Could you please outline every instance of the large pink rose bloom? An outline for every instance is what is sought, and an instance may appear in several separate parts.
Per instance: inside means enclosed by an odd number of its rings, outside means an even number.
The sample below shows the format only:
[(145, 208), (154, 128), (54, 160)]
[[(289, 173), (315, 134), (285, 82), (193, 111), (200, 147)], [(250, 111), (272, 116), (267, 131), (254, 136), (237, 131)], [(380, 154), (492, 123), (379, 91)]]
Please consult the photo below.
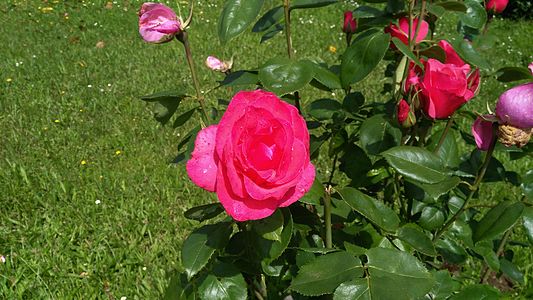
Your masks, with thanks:
[(155, 43), (162, 43), (170, 41), (180, 30), (180, 23), (174, 11), (165, 5), (157, 3), (148, 2), (143, 4), (139, 12), (139, 33), (146, 42)]
[(498, 13), (502, 13), (505, 9), (509, 1), (510, 0), (488, 0), (486, 4), (486, 10), (491, 12)]
[[(385, 32), (390, 33), (392, 37), (395, 37), (401, 40), (404, 44), (409, 45), (409, 22), (408, 18), (404, 17), (399, 19), (398, 25), (391, 23), (386, 29), (385, 27)], [(415, 43), (420, 43), (427, 36), (429, 29), (429, 25), (426, 21), (422, 20), (418, 34), (415, 39)], [(414, 19), (411, 30), (411, 38), (413, 39), (415, 35), (418, 24), (419, 19)]]
[(228, 214), (238, 221), (261, 219), (271, 215), (278, 207), (286, 207), (299, 199), (310, 189), (315, 177), (315, 167), (310, 163), (309, 142), (309, 134), (304, 120), (299, 114), (296, 108), (282, 101), (273, 94), (260, 90), (254, 91), (241, 91), (234, 96), (218, 125), (213, 125), (201, 130), (196, 138), (194, 151), (186, 166), (188, 175), (195, 184), (209, 191), (215, 192)]
[(496, 115), (500, 121), (501, 124), (505, 124), (524, 129), (533, 128), (533, 82), (523, 84), (512, 88), (503, 93), (500, 97), (496, 105)]
[(454, 113), (459, 107), (474, 97), (478, 90), (479, 84), (479, 70), (472, 71), (470, 66), (463, 61), (448, 42), (441, 40), (438, 45), (445, 51), (446, 58), (444, 63), (431, 58), (423, 62), (425, 68), (423, 77), (419, 74), (423, 71), (419, 68), (412, 67), (407, 78), (406, 87), (414, 86), (416, 90), (421, 90), (420, 96), (422, 108), (427, 116), (433, 119), (443, 119), (448, 117)]

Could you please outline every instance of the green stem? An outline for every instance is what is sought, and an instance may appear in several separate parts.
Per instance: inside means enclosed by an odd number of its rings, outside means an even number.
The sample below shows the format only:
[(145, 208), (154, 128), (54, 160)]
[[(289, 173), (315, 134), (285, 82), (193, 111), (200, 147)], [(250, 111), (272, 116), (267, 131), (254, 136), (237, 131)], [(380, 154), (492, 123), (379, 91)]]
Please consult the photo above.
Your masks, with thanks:
[(285, 34), (286, 38), (287, 48), (288, 57), (292, 59), (292, 43), (290, 27), (290, 0), (284, 0), (284, 7), (285, 27)]
[(447, 134), (453, 123), (453, 116), (450, 116), (448, 120), (445, 128), (441, 136), (435, 149), (434, 148), (434, 153), (438, 153), (447, 135)]
[(333, 248), (332, 243), (332, 237), (331, 216), (331, 187), (329, 184), (325, 191), (324, 204), (324, 217), (325, 221), (326, 239), (326, 248), (331, 249), (329, 248)]
[(435, 241), (450, 227), (465, 210), (469, 201), (470, 201), (473, 196), (478, 189), (481, 182), (489, 165), (496, 143), (495, 139), (490, 146), (486, 154), (484, 162), (478, 174), (474, 183), (470, 189), (471, 190), (467, 198), (463, 203), (460, 209), (445, 223), (441, 229), (436, 232), (432, 240)]
[(211, 121), (209, 115), (208, 115), (204, 100), (202, 93), (201, 95), (200, 87), (195, 68), (189, 41), (188, 38), (188, 33), (184, 30), (178, 34), (177, 39), (184, 45), (186, 57), (191, 74), (193, 81), (196, 93), (197, 99), (199, 103), (204, 116), (206, 122), (210, 125)]
[(412, 33), (413, 19), (413, 12), (415, 1), (411, 0), (409, 4), (409, 8), (408, 12), (409, 16), (408, 38), (409, 47), (412, 51), (413, 47)]
[(417, 26), (415, 31), (414, 40), (411, 50), (413, 50), (413, 49), (416, 44), (416, 39), (420, 30), (422, 22), (423, 22), (425, 12), (426, 2), (425, 0), (422, 0), (421, 8), (420, 13), (420, 17), (419, 15)]
[[(496, 257), (499, 257), (503, 252), (506, 243), (510, 236), (512, 232), (512, 229), (508, 229), (505, 233), (501, 240), (496, 253)], [(484, 271), (481, 277), (481, 278), (480, 282), (483, 284), (487, 282), (488, 277), (490, 274), (490, 269), (486, 263), (485, 261), (484, 266)]]

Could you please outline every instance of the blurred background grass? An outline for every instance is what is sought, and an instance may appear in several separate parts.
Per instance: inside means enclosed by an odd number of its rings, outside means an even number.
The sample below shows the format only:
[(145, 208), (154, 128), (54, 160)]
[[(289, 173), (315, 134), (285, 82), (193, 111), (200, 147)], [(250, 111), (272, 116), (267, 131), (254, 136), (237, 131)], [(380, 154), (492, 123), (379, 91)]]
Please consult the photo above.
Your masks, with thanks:
[[(194, 205), (217, 201), (215, 196), (194, 186), (186, 175), (184, 166), (169, 164), (177, 153), (177, 144), (188, 128), (161, 127), (153, 120), (150, 106), (138, 100), (139, 96), (179, 87), (190, 89), (188, 69), (179, 43), (152, 45), (144, 43), (138, 35), (137, 12), (142, 1), (65, 1), (7, 0), (0, 3), (3, 21), (0, 31), (3, 45), (0, 49), (0, 175), (0, 253), (7, 261), (0, 265), (0, 298), (7, 299), (155, 299), (161, 296), (167, 283), (169, 273), (179, 268), (179, 251), (182, 241), (194, 224), (183, 217), (183, 212)], [(260, 35), (246, 33), (222, 47), (216, 37), (216, 23), (223, 1), (195, 1), (195, 16), (190, 32), (192, 48), (204, 91), (212, 89), (223, 76), (208, 71), (202, 63), (208, 54), (227, 59), (234, 55), (234, 69), (250, 69), (277, 55), (285, 55), (284, 37), (280, 35), (260, 45)], [(356, 1), (341, 1), (336, 5), (307, 11), (293, 11), (293, 38), (297, 57), (316, 59), (331, 64), (335, 64), (346, 46), (340, 29), (343, 10), (356, 8)], [(533, 22), (494, 19), (490, 31), (499, 39), (482, 54), (490, 59), (494, 69), (505, 66), (526, 65), (533, 60), (532, 42), (527, 33), (533, 32)], [(484, 112), (487, 104), (492, 107), (499, 95), (510, 86), (496, 81), (486, 71), (479, 96), (466, 105), (465, 109)], [(379, 92), (386, 81), (382, 76), (383, 66), (357, 86), (371, 102), (387, 100)], [(489, 188), (482, 192), (496, 201), (517, 196), (515, 189)], [(211, 106), (219, 99), (229, 100), (236, 90), (216, 89), (206, 96)], [(522, 173), (532, 167), (531, 162), (511, 163), (503, 153), (500, 157), (508, 169)], [(531, 253), (524, 253), (522, 268), (530, 285), (533, 259)], [(437, 33), (448, 37), (455, 32), (453, 22), (437, 26)], [(311, 88), (302, 92), (303, 105), (321, 94)], [(165, 1), (173, 8), (180, 6), (183, 16), (188, 10), (186, 1)], [(279, 4), (274, 1), (266, 1), (265, 10)], [(181, 112), (195, 103), (183, 103)]]

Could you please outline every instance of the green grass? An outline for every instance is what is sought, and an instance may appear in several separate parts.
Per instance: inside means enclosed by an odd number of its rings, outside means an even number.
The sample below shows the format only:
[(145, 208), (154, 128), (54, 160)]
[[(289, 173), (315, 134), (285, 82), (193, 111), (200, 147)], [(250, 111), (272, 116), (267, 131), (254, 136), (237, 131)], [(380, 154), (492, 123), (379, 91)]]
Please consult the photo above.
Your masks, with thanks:
[[(9, 1), (0, 4), (4, 22), (0, 29), (3, 44), (0, 48), (0, 204), (0, 253), (8, 260), (0, 266), (0, 298), (5, 299), (156, 299), (164, 292), (169, 273), (179, 269), (179, 250), (183, 239), (195, 224), (183, 218), (183, 212), (194, 205), (216, 201), (216, 197), (194, 186), (187, 177), (183, 166), (169, 164), (177, 152), (177, 144), (188, 129), (162, 128), (153, 120), (149, 106), (138, 100), (138, 96), (182, 86), (190, 88), (188, 71), (181, 47), (178, 43), (152, 45), (143, 43), (137, 32), (137, 11), (142, 1), (116, 1), (111, 9), (104, 8), (106, 1)], [(222, 75), (212, 73), (203, 66), (204, 57), (213, 54), (228, 60), (234, 54), (236, 70), (255, 68), (269, 57), (285, 54), (284, 36), (280, 35), (259, 46), (260, 36), (248, 33), (221, 47), (216, 37), (216, 22), (223, 0), (212, 1), (196, 1), (196, 16), (190, 30), (192, 46), (204, 91), (213, 88)], [(295, 10), (293, 30), (296, 55), (335, 63), (344, 47), (344, 39), (340, 30), (342, 10), (354, 7), (345, 1), (338, 5), (305, 12)], [(532, 42), (524, 34), (533, 30), (533, 23), (494, 20), (491, 31), (502, 38), (489, 51), (494, 68), (510, 65), (524, 65), (533, 60), (531, 53)], [(499, 94), (509, 87), (489, 78), (483, 83), (480, 96), (466, 107), (483, 112), (486, 102), (493, 104)], [(388, 97), (377, 93), (385, 81), (379, 78), (382, 68), (357, 86), (372, 101), (383, 101)], [(220, 98), (229, 99), (235, 90), (216, 89), (206, 96), (211, 106)], [(532, 167), (531, 163), (519, 165), (505, 160), (505, 166), (520, 173)], [(531, 283), (533, 257), (530, 252), (522, 264)], [(309, 89), (302, 92), (303, 102), (325, 94)], [(514, 192), (491, 189), (495, 197), (515, 196)], [(179, 1), (183, 13), (187, 12), (186, 1)], [(331, 44), (338, 49), (336, 55), (327, 50)], [(100, 40), (106, 45), (102, 48), (95, 47)], [(438, 30), (451, 32), (454, 26)], [(52, 7), (53, 11), (43, 12), (44, 7)], [(191, 107), (195, 103), (184, 103), (184, 108)]]

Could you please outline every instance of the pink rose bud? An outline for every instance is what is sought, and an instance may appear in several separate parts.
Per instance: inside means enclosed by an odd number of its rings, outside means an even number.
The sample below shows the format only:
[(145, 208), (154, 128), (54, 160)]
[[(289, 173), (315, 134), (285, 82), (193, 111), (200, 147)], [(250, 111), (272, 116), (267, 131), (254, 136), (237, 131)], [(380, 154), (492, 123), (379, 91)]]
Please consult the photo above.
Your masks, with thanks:
[(148, 2), (143, 4), (139, 12), (139, 30), (140, 34), (145, 41), (151, 43), (162, 43), (170, 41), (181, 29), (179, 20), (173, 10), (163, 4)]
[(533, 62), (529, 64), (528, 67), (531, 72), (532, 76), (533, 74)]
[(348, 34), (349, 33), (354, 34), (357, 28), (357, 22), (355, 18), (353, 16), (353, 12), (351, 11), (345, 11), (344, 14), (344, 21), (342, 30), (343, 32)]
[(208, 68), (214, 71), (222, 72), (226, 72), (231, 69), (232, 66), (232, 62), (224, 62), (213, 56), (208, 56), (205, 63)]
[(201, 130), (196, 137), (194, 151), (186, 165), (187, 173), (193, 182), (200, 187), (215, 193), (228, 214), (237, 221), (256, 220), (270, 216), (279, 207), (285, 207), (299, 200), (312, 186), (315, 176), (315, 169), (310, 160), (309, 134), (305, 121), (295, 107), (281, 100), (273, 93), (257, 90), (255, 91), (240, 91), (232, 99), (219, 124), (210, 126)]
[(529, 82), (509, 89), (500, 96), (496, 105), (496, 114), (501, 123), (524, 129), (533, 128), (533, 82)]
[[(391, 23), (385, 30), (386, 33), (390, 33), (392, 37), (395, 37), (401, 40), (404, 44), (409, 45), (409, 19), (405, 17), (399, 19), (398, 25)], [(416, 37), (415, 41), (417, 44), (424, 40), (428, 33), (429, 29), (429, 25), (426, 21), (422, 20), (422, 25), (421, 23), (420, 29)], [(414, 19), (411, 30), (411, 38), (413, 39), (414, 35), (415, 35), (418, 24), (418, 19)]]
[(398, 121), (403, 127), (408, 128), (412, 126), (416, 123), (416, 118), (414, 114), (411, 110), (410, 105), (403, 99), (401, 99), (397, 106), (397, 119)]
[(489, 120), (494, 116), (490, 115), (486, 115), (482, 117), (481, 116), (476, 119), (472, 126), (471, 130), (475, 140), (478, 149), (483, 151), (487, 151), (494, 141), (496, 137), (495, 133), (493, 129), (493, 122)]
[(502, 13), (505, 9), (509, 1), (510, 0), (488, 0), (486, 4), (486, 10), (493, 13), (497, 14)]

